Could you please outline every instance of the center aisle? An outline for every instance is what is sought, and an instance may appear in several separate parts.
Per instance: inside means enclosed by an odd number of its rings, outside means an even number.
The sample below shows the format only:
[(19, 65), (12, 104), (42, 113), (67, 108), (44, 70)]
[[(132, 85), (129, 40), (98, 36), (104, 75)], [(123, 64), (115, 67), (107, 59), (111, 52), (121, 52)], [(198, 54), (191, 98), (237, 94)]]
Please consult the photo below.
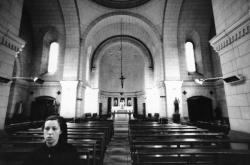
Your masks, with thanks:
[(133, 164), (131, 162), (130, 150), (128, 138), (128, 121), (114, 121), (114, 135), (111, 141), (107, 147), (107, 149), (105, 153), (104, 161), (104, 165), (129, 165)]

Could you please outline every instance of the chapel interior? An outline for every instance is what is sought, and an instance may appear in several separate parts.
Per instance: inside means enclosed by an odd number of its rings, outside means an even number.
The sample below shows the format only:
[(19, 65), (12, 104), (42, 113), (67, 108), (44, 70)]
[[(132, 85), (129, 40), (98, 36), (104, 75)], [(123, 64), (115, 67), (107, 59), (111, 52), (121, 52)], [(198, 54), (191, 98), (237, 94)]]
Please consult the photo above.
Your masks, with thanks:
[[(98, 123), (103, 126), (111, 127), (112, 132), (105, 137), (109, 139), (99, 158), (88, 158), (88, 164), (131, 164), (135, 165), (148, 164), (167, 164), (167, 158), (159, 160), (158, 149), (149, 159), (149, 145), (142, 150), (135, 142), (139, 136), (140, 131), (147, 131), (148, 127), (156, 124), (162, 127), (171, 124), (175, 127), (187, 126), (207, 130), (211, 133), (222, 133), (233, 139), (238, 139), (250, 144), (250, 48), (250, 0), (105, 0), (0, 0), (0, 147), (11, 143), (12, 136), (19, 136), (18, 131), (38, 127), (49, 115), (58, 114), (69, 121), (69, 127), (77, 127), (71, 123), (80, 125)], [(250, 160), (250, 145), (245, 152), (239, 153), (244, 145), (240, 145), (236, 155), (231, 147), (229, 155), (233, 155), (232, 162), (241, 165), (247, 162), (238, 160)], [(0, 165), (19, 165), (22, 158), (12, 161), (14, 151), (6, 154), (6, 150), (0, 148)], [(116, 154), (113, 150), (123, 150), (125, 145), (128, 157), (125, 161), (119, 160), (115, 163), (110, 160)], [(157, 132), (155, 127), (149, 129), (156, 135), (164, 133)], [(15, 140), (16, 148), (24, 147), (20, 144)], [(182, 150), (179, 158), (173, 161), (182, 161)], [(22, 149), (14, 153), (24, 153)], [(118, 154), (117, 159), (125, 157)], [(227, 161), (219, 164), (231, 164)], [(195, 159), (206, 162), (205, 160)]]

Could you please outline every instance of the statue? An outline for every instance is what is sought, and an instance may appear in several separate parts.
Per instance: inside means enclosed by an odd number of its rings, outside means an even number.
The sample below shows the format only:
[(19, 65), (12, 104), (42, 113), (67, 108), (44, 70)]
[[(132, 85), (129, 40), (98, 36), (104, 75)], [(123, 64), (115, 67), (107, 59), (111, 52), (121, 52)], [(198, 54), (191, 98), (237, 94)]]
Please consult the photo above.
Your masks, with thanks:
[(174, 109), (175, 111), (173, 115), (173, 122), (176, 123), (180, 123), (180, 119), (179, 108), (179, 101), (180, 103), (179, 98), (178, 100), (175, 96), (174, 105)]
[(178, 100), (175, 96), (174, 105), (174, 109), (176, 114), (180, 113), (179, 112), (179, 98)]

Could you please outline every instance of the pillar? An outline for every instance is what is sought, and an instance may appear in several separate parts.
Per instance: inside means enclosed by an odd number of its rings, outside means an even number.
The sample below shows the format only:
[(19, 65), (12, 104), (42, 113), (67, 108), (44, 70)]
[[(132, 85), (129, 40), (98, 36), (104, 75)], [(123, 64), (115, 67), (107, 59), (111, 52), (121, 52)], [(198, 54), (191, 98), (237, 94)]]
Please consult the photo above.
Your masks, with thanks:
[(62, 87), (61, 100), (61, 104), (60, 115), (66, 118), (75, 118), (76, 116), (76, 109), (77, 91), (78, 81), (60, 81), (61, 87)]

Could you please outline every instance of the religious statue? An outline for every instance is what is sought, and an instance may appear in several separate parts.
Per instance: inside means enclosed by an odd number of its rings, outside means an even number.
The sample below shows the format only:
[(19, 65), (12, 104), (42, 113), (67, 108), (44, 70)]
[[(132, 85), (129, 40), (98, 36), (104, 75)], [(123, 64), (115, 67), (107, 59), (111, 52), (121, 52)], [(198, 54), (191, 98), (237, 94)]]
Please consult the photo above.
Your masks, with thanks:
[(179, 112), (179, 98), (178, 100), (175, 96), (174, 105), (174, 109), (176, 114), (180, 113)]
[(178, 98), (175, 97), (174, 104), (174, 111), (175, 109), (173, 116), (173, 122), (176, 123), (180, 123), (180, 119), (179, 108), (179, 102), (180, 102)]

